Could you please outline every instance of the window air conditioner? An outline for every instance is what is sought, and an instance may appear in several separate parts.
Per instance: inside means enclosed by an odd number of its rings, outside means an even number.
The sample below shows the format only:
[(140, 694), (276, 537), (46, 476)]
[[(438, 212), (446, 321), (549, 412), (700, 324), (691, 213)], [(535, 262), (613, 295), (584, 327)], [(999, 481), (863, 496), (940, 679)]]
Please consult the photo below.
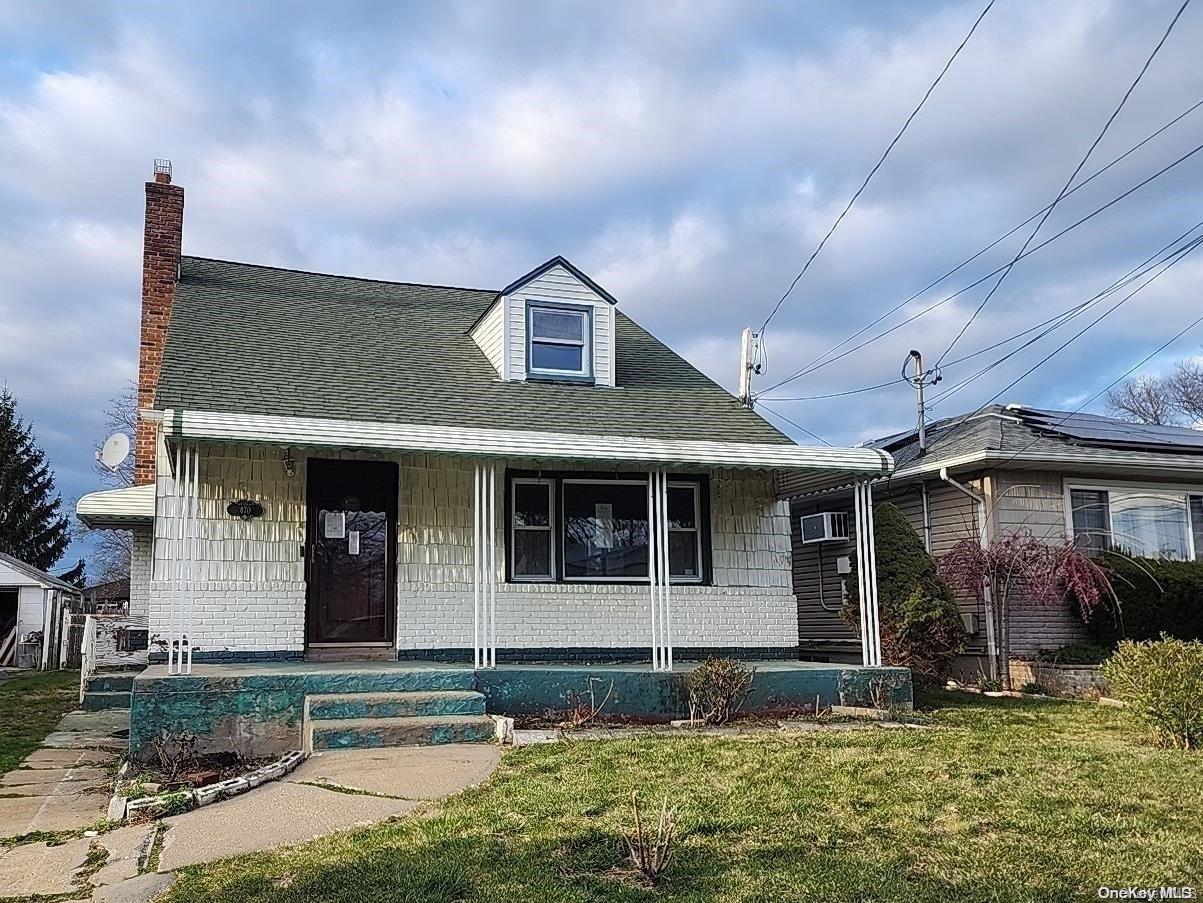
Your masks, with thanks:
[(800, 524), (801, 535), (803, 544), (823, 542), (845, 541), (849, 540), (848, 523), (848, 514), (844, 512), (823, 512), (800, 517)]

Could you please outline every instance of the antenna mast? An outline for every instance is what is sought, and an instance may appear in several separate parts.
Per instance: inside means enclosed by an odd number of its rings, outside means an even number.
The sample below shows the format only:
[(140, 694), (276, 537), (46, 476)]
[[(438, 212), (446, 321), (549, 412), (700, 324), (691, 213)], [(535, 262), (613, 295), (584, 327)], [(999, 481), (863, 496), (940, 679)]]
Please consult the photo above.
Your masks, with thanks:
[[(911, 350), (903, 364), (902, 373), (903, 380), (913, 385), (916, 392), (917, 424), (919, 451), (920, 456), (925, 455), (927, 450), (926, 429), (926, 411), (924, 390), (927, 385), (934, 385), (942, 379), (937, 366), (933, 374), (929, 374), (924, 370), (922, 353), (917, 350)], [(908, 365), (913, 361), (915, 365), (914, 373), (908, 375)], [(934, 377), (928, 382), (928, 375)]]

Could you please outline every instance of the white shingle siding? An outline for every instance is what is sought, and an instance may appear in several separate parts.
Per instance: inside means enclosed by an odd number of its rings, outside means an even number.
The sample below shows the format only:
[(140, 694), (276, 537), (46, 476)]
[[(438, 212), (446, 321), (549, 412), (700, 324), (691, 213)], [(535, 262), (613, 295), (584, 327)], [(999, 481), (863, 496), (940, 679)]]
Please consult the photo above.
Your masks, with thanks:
[(129, 611), (130, 616), (145, 619), (149, 614), (153, 561), (153, 533), (151, 528), (140, 528), (132, 531), (132, 537), (130, 571), (130, 588)]
[(526, 310), (528, 301), (545, 301), (586, 306), (592, 308), (593, 337), (592, 344), (592, 363), (595, 381), (598, 386), (615, 386), (614, 348), (615, 334), (613, 305), (583, 283), (561, 266), (557, 265), (499, 300), (505, 307), (509, 327), (504, 331), (508, 337), (508, 379), (521, 380), (526, 379), (526, 351), (527, 335)]
[[(207, 564), (197, 585), (192, 642), (206, 651), (299, 651), (304, 648), (305, 588), (301, 546), (304, 541), (304, 459), (298, 454), (296, 476), (285, 477), (278, 449), (225, 445), (201, 449), (201, 548)], [(798, 609), (790, 587), (790, 538), (786, 504), (775, 500), (772, 476), (766, 473), (719, 470), (710, 475), (714, 586), (675, 585), (672, 589), (675, 646), (796, 646)], [(402, 650), (472, 646), (472, 529), (473, 463), (462, 459), (422, 455), (399, 455), (397, 644)], [(497, 596), (498, 644), (518, 648), (639, 647), (650, 646), (648, 587), (639, 585), (548, 585), (499, 583)], [(151, 637), (167, 633), (173, 557), (177, 548), (168, 479), (160, 478), (154, 547), (154, 578), (148, 588)], [(265, 505), (265, 516), (245, 522), (227, 515), (225, 505), (238, 498), (258, 499)], [(498, 581), (504, 578), (504, 526), (498, 523)], [(504, 512), (503, 467), (499, 467), (497, 512)], [(514, 461), (511, 467), (539, 468), (539, 461)], [(368, 457), (348, 452), (343, 458)]]

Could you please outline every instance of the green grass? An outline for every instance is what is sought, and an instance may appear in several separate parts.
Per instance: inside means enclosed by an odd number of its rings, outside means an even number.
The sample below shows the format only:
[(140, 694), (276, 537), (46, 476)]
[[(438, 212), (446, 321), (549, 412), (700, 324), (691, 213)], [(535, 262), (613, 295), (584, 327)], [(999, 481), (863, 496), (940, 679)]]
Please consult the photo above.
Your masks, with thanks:
[(33, 672), (28, 675), (9, 679), (0, 684), (0, 774), (6, 773), (17, 766), (57, 725), (62, 715), (78, 706), (79, 671), (56, 671), (52, 672)]
[[(1100, 706), (941, 694), (931, 699), (931, 728), (723, 738), (677, 737), (570, 743), (510, 751), (488, 784), (450, 799), (425, 816), (325, 838), (289, 850), (242, 857), (187, 870), (168, 897), (169, 903), (241, 901), (560, 901), (975, 900), (1008, 901), (1095, 899), (1099, 885), (1193, 885), (1203, 892), (1203, 754), (1150, 748), (1126, 725), (1122, 711)], [(649, 809), (667, 793), (685, 834), (666, 877), (655, 891), (644, 890), (615, 871), (624, 865), (623, 831), (630, 823), (628, 793), (636, 788)]]

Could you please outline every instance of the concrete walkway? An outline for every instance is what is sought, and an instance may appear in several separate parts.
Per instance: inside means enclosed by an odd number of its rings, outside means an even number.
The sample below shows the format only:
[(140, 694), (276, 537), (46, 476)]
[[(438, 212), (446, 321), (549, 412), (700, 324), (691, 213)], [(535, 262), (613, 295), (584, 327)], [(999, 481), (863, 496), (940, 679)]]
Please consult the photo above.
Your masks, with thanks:
[[(0, 853), (0, 896), (75, 894), (68, 898), (103, 903), (145, 903), (162, 895), (182, 867), (303, 842), (321, 836), (406, 815), (423, 801), (440, 798), (486, 780), (500, 761), (501, 749), (486, 743), (373, 750), (342, 750), (315, 754), (284, 780), (264, 785), (238, 797), (155, 823), (128, 826), (94, 836), (80, 836), (52, 846), (42, 842), (20, 843)], [(0, 838), (36, 831), (80, 831), (103, 819), (108, 800), (108, 770), (116, 761), (122, 715), (73, 712), (19, 768), (0, 779)], [(144, 873), (157, 837), (161, 840), (156, 873)]]

